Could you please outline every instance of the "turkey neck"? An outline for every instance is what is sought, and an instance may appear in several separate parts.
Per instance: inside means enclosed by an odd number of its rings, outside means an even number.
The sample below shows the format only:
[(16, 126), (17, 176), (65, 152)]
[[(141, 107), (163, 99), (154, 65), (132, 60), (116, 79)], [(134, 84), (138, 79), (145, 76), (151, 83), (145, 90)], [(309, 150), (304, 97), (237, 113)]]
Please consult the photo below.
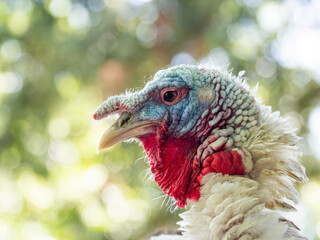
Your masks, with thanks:
[(201, 179), (200, 197), (198, 202), (193, 203), (191, 209), (181, 214), (183, 220), (179, 222), (183, 235), (183, 240), (190, 240), (197, 239), (201, 240), (224, 239), (232, 240), (241, 239), (277, 240), (290, 239), (306, 239), (301, 236), (297, 227), (291, 221), (284, 218), (279, 211), (291, 211), (295, 209), (291, 204), (298, 202), (298, 193), (294, 187), (294, 182), (302, 182), (307, 180), (303, 166), (299, 163), (298, 159), (301, 154), (298, 147), (299, 139), (292, 130), (286, 119), (280, 117), (278, 112), (272, 113), (270, 108), (261, 105), (260, 118), (263, 124), (255, 129), (246, 143), (241, 146), (251, 152), (253, 163), (253, 169), (246, 175), (223, 175), (219, 173), (208, 173)]

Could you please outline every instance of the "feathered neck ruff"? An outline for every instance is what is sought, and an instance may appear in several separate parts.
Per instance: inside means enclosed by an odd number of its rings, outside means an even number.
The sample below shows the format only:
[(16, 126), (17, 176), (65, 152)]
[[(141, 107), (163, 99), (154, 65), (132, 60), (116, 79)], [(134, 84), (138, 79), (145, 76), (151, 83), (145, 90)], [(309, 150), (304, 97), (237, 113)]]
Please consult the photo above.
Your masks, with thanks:
[(183, 235), (182, 239), (200, 239), (266, 239), (306, 239), (300, 235), (299, 228), (290, 221), (281, 216), (281, 211), (292, 211), (296, 209), (291, 205), (298, 202), (298, 193), (294, 186), (294, 182), (302, 182), (307, 180), (304, 167), (299, 163), (298, 159), (301, 155), (299, 148), (299, 138), (289, 124), (287, 119), (280, 117), (279, 112), (271, 112), (271, 107), (260, 105), (260, 112), (261, 125), (257, 127), (243, 147), (249, 150), (254, 164), (251, 172), (245, 176), (225, 175), (213, 173), (207, 174), (202, 180), (201, 196), (198, 202), (194, 203), (191, 209), (181, 214), (183, 220), (179, 222)]

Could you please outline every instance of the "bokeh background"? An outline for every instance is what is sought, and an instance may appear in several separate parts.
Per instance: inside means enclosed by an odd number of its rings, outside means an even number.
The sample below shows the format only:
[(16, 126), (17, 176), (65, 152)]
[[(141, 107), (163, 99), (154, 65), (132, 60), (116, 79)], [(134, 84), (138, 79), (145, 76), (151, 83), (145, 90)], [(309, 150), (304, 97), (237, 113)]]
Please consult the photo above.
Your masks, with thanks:
[(248, 82), (253, 87), (260, 82), (257, 94), (263, 101), (288, 117), (302, 138), (304, 155), (301, 160), (306, 167), (310, 182), (298, 186), (301, 196), (298, 213), (292, 216), (297, 224), (310, 239), (320, 239), (320, 26), (320, 0), (308, 0), (264, 1), (260, 0), (180, 0), (0, 0), (0, 240), (96, 240), (109, 239), (113, 240), (142, 239), (163, 226), (174, 227), (180, 211), (170, 212), (170, 203), (152, 181), (148, 183), (147, 166), (142, 147), (136, 144), (123, 143), (96, 155), (96, 144), (99, 137), (112, 120), (96, 122), (92, 120), (92, 112), (108, 96), (120, 93), (127, 88), (141, 88), (156, 71), (167, 66), (208, 60), (217, 65), (232, 68), (234, 73), (245, 70)]

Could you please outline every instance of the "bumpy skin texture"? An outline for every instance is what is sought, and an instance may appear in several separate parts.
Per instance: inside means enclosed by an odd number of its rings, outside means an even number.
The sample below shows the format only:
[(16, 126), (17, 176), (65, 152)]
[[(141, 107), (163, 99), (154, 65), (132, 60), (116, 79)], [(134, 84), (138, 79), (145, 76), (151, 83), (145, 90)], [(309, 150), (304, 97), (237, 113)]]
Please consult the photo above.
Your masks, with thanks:
[[(282, 217), (277, 210), (288, 211), (295, 210), (288, 201), (298, 202), (298, 194), (292, 182), (301, 182), (306, 180), (304, 168), (298, 161), (300, 154), (298, 147), (298, 138), (289, 125), (287, 120), (280, 117), (278, 112), (272, 113), (270, 108), (257, 103), (242, 77), (236, 77), (227, 72), (222, 72), (216, 69), (182, 65), (159, 71), (155, 76), (141, 91), (112, 97), (103, 103), (94, 114), (94, 119), (100, 119), (114, 113), (130, 112), (135, 116), (129, 121), (133, 123), (149, 120), (162, 124), (153, 127), (148, 134), (135, 136), (143, 143), (147, 155), (151, 170), (159, 186), (166, 194), (175, 198), (177, 207), (185, 207), (188, 199), (196, 201), (191, 209), (180, 215), (184, 219), (179, 222), (183, 236), (180, 240), (209, 239), (259, 239), (263, 240), (276, 239), (305, 239), (300, 234), (297, 227), (290, 221)], [(167, 89), (176, 89), (178, 98), (167, 104), (162, 94)]]
[(235, 149), (228, 151), (226, 150), (217, 152), (205, 157), (205, 160), (201, 161), (201, 165), (198, 169), (198, 161), (196, 159), (194, 162), (193, 169), (193, 173), (192, 184), (193, 184), (191, 192), (188, 195), (188, 199), (194, 201), (198, 201), (200, 197), (200, 193), (201, 181), (203, 177), (209, 173), (219, 173), (231, 175), (243, 175), (249, 173), (252, 169), (252, 162), (251, 155), (246, 149), (241, 148), (239, 149)]

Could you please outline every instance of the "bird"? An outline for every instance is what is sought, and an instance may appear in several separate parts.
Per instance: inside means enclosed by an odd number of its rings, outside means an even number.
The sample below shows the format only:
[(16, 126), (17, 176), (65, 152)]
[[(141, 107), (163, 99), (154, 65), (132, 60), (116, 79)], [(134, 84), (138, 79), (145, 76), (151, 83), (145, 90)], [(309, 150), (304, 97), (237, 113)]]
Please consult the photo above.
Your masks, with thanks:
[(135, 139), (141, 142), (144, 148), (153, 177), (164, 194), (172, 198), (177, 207), (186, 209), (180, 216), (179, 227), (180, 235), (165, 235), (150, 238), (154, 240), (166, 239), (195, 240), (245, 240), (258, 239), (262, 240), (305, 239), (300, 230), (291, 220), (283, 216), (285, 212), (297, 210), (294, 206), (300, 199), (294, 185), (297, 182), (304, 182), (308, 180), (305, 169), (299, 161), (301, 154), (300, 139), (286, 117), (281, 117), (278, 111), (273, 112), (270, 106), (265, 105), (255, 96), (256, 90), (250, 88), (242, 70), (237, 76), (228, 70), (213, 66), (191, 65), (178, 65), (159, 70), (142, 90), (128, 91), (123, 94), (110, 97), (97, 108), (92, 116), (96, 121), (118, 113), (118, 119), (102, 134), (97, 147), (99, 151), (126, 140)]

